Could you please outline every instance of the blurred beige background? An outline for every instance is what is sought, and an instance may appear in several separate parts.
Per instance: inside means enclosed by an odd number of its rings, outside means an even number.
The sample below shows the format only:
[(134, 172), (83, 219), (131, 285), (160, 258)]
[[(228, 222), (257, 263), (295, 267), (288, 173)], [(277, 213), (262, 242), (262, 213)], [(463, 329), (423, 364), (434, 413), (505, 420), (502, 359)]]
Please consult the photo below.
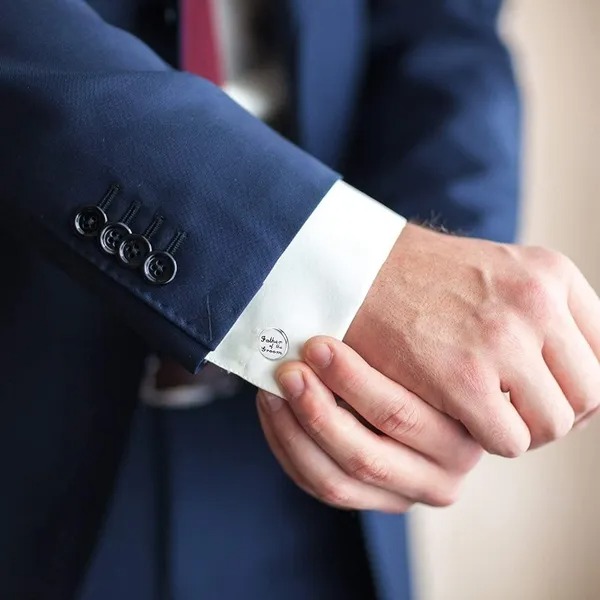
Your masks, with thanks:
[[(600, 600), (600, 417), (590, 427), (550, 448), (535, 452), (515, 462), (486, 458), (467, 484), (464, 497), (458, 505), (446, 510), (417, 509), (411, 518), (419, 600)], [(522, 237), (526, 242), (551, 246), (566, 253), (577, 262), (594, 285), (600, 291), (600, 0), (512, 0), (505, 11), (504, 28), (513, 49), (524, 92), (526, 112), (526, 158)]]

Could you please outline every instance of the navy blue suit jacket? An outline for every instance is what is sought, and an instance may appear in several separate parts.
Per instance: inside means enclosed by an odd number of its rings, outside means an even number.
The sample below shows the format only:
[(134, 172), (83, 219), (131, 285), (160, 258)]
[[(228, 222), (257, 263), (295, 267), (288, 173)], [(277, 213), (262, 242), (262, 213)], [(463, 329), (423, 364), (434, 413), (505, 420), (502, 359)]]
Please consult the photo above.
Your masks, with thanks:
[[(408, 217), (436, 217), (450, 228), (506, 241), (514, 235), (518, 174), (518, 103), (510, 62), (495, 30), (500, 0), (279, 0), (293, 96), (293, 145), (243, 111), (210, 83), (175, 70), (139, 38), (170, 58), (165, 32), (142, 15), (161, 4), (151, 0), (95, 0), (90, 3), (101, 16), (81, 0), (21, 0), (3, 4), (0, 16), (0, 174), (2, 286), (0, 297), (0, 344), (2, 356), (0, 440), (3, 487), (0, 497), (0, 598), (67, 599), (78, 584), (95, 539), (129, 427), (141, 364), (148, 346), (197, 370), (207, 352), (215, 348), (260, 286), (281, 253), (341, 173), (356, 186)], [(158, 213), (164, 220), (152, 243), (163, 249), (178, 230), (188, 234), (177, 255), (179, 274), (169, 286), (155, 287), (102, 252), (97, 243), (76, 235), (72, 220), (79, 207), (97, 204), (112, 183), (121, 188), (108, 210), (110, 219), (118, 219), (134, 201), (141, 206), (131, 228), (141, 233)], [(394, 588), (393, 521), (379, 515), (365, 516), (391, 595)]]

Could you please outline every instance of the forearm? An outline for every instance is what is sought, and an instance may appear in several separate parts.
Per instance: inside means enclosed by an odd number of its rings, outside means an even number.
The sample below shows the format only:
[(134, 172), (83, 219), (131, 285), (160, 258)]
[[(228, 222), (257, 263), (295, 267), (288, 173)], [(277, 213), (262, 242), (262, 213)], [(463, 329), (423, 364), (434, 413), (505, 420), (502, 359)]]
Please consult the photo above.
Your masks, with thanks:
[[(0, 87), (4, 99), (0, 122), (1, 196), (4, 208), (14, 219), (15, 227), (25, 227), (31, 238), (79, 279), (96, 290), (158, 349), (175, 357), (193, 370), (209, 350), (214, 349), (260, 286), (278, 258), (338, 177), (242, 110), (208, 82), (170, 69), (138, 40), (102, 22), (82, 1), (52, 0), (42, 4), (32, 0), (6, 5), (0, 25)], [(165, 220), (152, 243), (163, 250), (178, 230), (188, 235), (176, 258), (179, 266), (177, 278), (167, 286), (151, 286), (140, 271), (125, 269), (114, 257), (103, 254), (98, 243), (77, 236), (72, 220), (79, 207), (97, 204), (111, 183), (120, 184), (121, 192), (110, 205), (109, 219), (116, 222), (136, 200), (141, 207), (131, 229), (140, 234), (157, 214)]]

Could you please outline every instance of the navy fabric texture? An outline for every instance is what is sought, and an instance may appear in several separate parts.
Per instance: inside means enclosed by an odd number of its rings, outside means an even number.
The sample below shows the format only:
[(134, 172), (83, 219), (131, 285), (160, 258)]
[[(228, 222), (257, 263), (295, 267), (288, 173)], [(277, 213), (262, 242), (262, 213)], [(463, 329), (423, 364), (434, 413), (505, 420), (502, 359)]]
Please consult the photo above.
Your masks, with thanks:
[(297, 488), (282, 471), (268, 448), (256, 417), (253, 390), (249, 387), (235, 398), (188, 411), (166, 411), (144, 408), (136, 417), (134, 434), (104, 531), (80, 600), (130, 599), (152, 600), (243, 599), (254, 600), (270, 599), (303, 600), (315, 598), (349, 600), (367, 600), (373, 597), (367, 558), (363, 551), (359, 515), (326, 507)]
[[(100, 532), (102, 541), (83, 589), (93, 598), (164, 600), (175, 588), (183, 599), (194, 592), (175, 585), (205, 586), (208, 599), (237, 565), (224, 561), (227, 543), (251, 553), (252, 515), (261, 523), (262, 538), (254, 544), (254, 559), (268, 563), (270, 549), (280, 547), (282, 564), (290, 565), (296, 538), (301, 549), (298, 568), (271, 597), (300, 597), (310, 584), (332, 599), (331, 590), (370, 584), (349, 578), (364, 567), (342, 517), (305, 499), (287, 483), (263, 446), (245, 472), (231, 472), (231, 489), (215, 484), (213, 505), (206, 512), (194, 510), (194, 499), (202, 483), (208, 504), (215, 473), (232, 459), (202, 464), (201, 438), (214, 436), (243, 463), (245, 449), (260, 438), (245, 396), (204, 413), (159, 414), (135, 414), (137, 389), (145, 355), (151, 350), (173, 356), (193, 371), (225, 335), (298, 230), (342, 172), (348, 181), (408, 217), (429, 218), (469, 234), (509, 241), (515, 233), (519, 175), (519, 105), (510, 60), (495, 30), (499, 0), (271, 0), (282, 8), (282, 40), (290, 74), (291, 103), (290, 142), (244, 112), (207, 81), (175, 71), (177, 27), (162, 18), (172, 0), (22, 0), (4, 3), (0, 15), (0, 246), (3, 280), (0, 297), (1, 377), (0, 464), (4, 481), (0, 498), (0, 597), (9, 600), (71, 600), (82, 583)], [(180, 271), (172, 284), (156, 288), (100, 251), (97, 243), (76, 237), (72, 223), (77, 208), (96, 204), (114, 182), (122, 188), (107, 212), (114, 221), (135, 201), (141, 204), (131, 229), (142, 232), (158, 213), (165, 219), (153, 242), (162, 249), (178, 230), (188, 235), (177, 255)], [(360, 519), (378, 599), (403, 600), (411, 595), (404, 519), (369, 512)], [(290, 505), (271, 523), (254, 497), (230, 497), (250, 481), (260, 481), (272, 508), (288, 498)], [(318, 569), (312, 553), (320, 546), (348, 558), (347, 568)], [(258, 569), (244, 570), (232, 598), (268, 584)], [(128, 457), (112, 503), (111, 492), (128, 445)], [(197, 570), (192, 556), (197, 553), (214, 572)], [(303, 519), (313, 519), (323, 527), (301, 531)], [(152, 517), (167, 514), (174, 529)], [(299, 537), (285, 538), (286, 526)]]
[(361, 101), (355, 115), (354, 137), (341, 170), (350, 182), (409, 218), (432, 221), (453, 231), (503, 241), (512, 241), (516, 235), (521, 163), (520, 131), (521, 123), (520, 104), (510, 57), (497, 32), (497, 20), (501, 0), (426, 0), (419, 2), (388, 0), (371, 0), (368, 61)]
[[(58, 0), (27, 0), (4, 7), (0, 28), (0, 83), (3, 103), (0, 122), (5, 142), (0, 147), (0, 194), (9, 213), (26, 221), (34, 230), (31, 239), (42, 236), (68, 267), (81, 258), (90, 265), (83, 276), (96, 286), (99, 277), (127, 290), (129, 301), (123, 308), (131, 325), (147, 337), (149, 312), (140, 317), (139, 304), (150, 306), (155, 319), (179, 329), (198, 346), (193, 353), (166, 339), (150, 339), (160, 351), (173, 356), (190, 369), (196, 369), (208, 351), (215, 348), (261, 285), (270, 269), (338, 176), (242, 110), (215, 87), (201, 79), (172, 70), (136, 38), (109, 26), (81, 2)], [(140, 234), (158, 212), (166, 221), (154, 239), (156, 246), (163, 249), (177, 230), (188, 233), (184, 247), (178, 252), (179, 274), (172, 284), (156, 288), (100, 251), (99, 246), (74, 236), (72, 221), (78, 207), (97, 204), (111, 183), (119, 184), (123, 190), (108, 209), (111, 219), (117, 219), (135, 199), (143, 205), (132, 226)]]

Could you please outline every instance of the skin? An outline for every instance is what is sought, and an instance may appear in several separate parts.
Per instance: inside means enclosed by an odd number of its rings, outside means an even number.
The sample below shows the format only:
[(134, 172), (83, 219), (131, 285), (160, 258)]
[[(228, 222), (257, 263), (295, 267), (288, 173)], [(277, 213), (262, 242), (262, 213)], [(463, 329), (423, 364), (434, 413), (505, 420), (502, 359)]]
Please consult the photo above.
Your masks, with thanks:
[(596, 409), (600, 402), (600, 300), (579, 270), (564, 255), (543, 249), (450, 236), (409, 225), (399, 238), (344, 339), (374, 368), (396, 381), (439, 410), (462, 422), (486, 451), (512, 458), (566, 435), (576, 423)]
[(270, 447), (289, 476), (304, 490), (326, 503), (339, 507), (404, 512), (417, 502), (441, 507), (455, 502), (462, 481), (485, 451), (512, 458), (564, 436), (575, 426), (585, 426), (600, 406), (600, 299), (578, 269), (565, 256), (549, 250), (449, 236), (409, 224), (398, 239), (342, 342), (321, 336), (307, 342), (302, 362), (287, 363), (276, 373), (286, 401), (261, 391), (258, 396), (259, 417)]
[[(319, 376), (304, 362), (291, 362), (281, 368), (277, 376), (285, 391), (286, 400), (262, 391), (257, 396), (258, 411), (262, 427), (271, 449), (286, 472), (299, 487), (327, 504), (346, 509), (372, 509), (393, 513), (403, 513), (417, 502), (435, 506), (447, 506), (456, 500), (463, 479), (479, 460), (482, 450), (461, 425), (372, 368), (350, 347), (331, 338), (317, 337), (306, 344), (304, 357), (318, 372)], [(343, 406), (336, 402), (335, 394), (344, 400)], [(323, 347), (330, 349), (329, 355), (323, 355)]]

